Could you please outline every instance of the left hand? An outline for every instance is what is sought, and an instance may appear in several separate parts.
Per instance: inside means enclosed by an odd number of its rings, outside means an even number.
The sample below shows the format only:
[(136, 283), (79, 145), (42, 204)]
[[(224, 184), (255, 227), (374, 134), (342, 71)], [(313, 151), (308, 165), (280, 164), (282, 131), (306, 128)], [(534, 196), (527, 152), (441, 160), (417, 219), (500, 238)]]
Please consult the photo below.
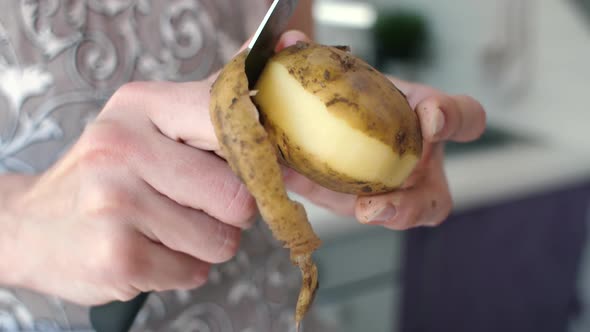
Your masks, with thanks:
[[(403, 230), (420, 226), (437, 226), (447, 218), (452, 208), (453, 203), (444, 169), (444, 145), (446, 141), (467, 142), (477, 139), (484, 132), (486, 124), (486, 116), (482, 105), (471, 97), (460, 95), (451, 96), (430, 87), (391, 78), (395, 85), (406, 95), (411, 106), (418, 113), (424, 142), (422, 158), (413, 172), (400, 189), (390, 193), (380, 195), (359, 197), (335, 192), (322, 187), (293, 171), (286, 173), (285, 180), (290, 190), (305, 197), (315, 204), (322, 206), (342, 215), (355, 215), (360, 222), (366, 224), (379, 225), (396, 230)], [(285, 34), (279, 44), (281, 48), (293, 44), (299, 40), (307, 40), (306, 36), (299, 32), (293, 31)]]
[[(484, 109), (480, 103), (468, 96), (451, 96), (427, 86), (403, 81), (391, 78), (397, 87), (406, 95), (411, 106), (418, 113), (424, 142), (422, 158), (413, 172), (400, 189), (386, 194), (360, 197), (331, 191), (292, 171), (286, 171), (285, 180), (289, 190), (306, 198), (318, 205), (329, 209), (338, 214), (354, 216), (363, 224), (381, 225), (389, 229), (402, 230), (420, 226), (437, 226), (446, 219), (452, 208), (452, 199), (444, 170), (444, 143), (448, 141), (467, 142), (477, 139), (485, 129), (486, 117)], [(179, 124), (187, 132), (194, 133), (193, 123), (200, 123), (204, 128), (199, 133), (200, 138), (186, 143), (203, 150), (218, 151), (219, 147), (210, 121), (202, 122), (196, 121)], [(310, 40), (300, 31), (289, 31), (283, 35), (276, 48), (280, 50), (302, 40)], [(208, 116), (208, 109), (202, 108), (193, 113), (201, 120)], [(218, 74), (214, 74), (206, 82), (212, 84)], [(192, 109), (195, 105), (187, 104), (187, 109)]]

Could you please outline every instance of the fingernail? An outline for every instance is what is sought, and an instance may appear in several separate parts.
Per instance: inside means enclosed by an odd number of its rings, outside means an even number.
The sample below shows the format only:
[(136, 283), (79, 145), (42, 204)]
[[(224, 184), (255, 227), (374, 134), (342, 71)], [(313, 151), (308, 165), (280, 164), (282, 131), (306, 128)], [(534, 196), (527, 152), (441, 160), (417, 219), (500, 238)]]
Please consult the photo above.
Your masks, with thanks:
[(432, 126), (433, 137), (437, 137), (441, 134), (445, 124), (445, 119), (442, 110), (438, 109), (437, 108), (437, 112), (434, 115), (433, 119)]
[(383, 224), (388, 222), (395, 217), (397, 211), (396, 210), (393, 206), (388, 204), (387, 206), (379, 210), (376, 210), (373, 214), (368, 217), (368, 223), (371, 224)]

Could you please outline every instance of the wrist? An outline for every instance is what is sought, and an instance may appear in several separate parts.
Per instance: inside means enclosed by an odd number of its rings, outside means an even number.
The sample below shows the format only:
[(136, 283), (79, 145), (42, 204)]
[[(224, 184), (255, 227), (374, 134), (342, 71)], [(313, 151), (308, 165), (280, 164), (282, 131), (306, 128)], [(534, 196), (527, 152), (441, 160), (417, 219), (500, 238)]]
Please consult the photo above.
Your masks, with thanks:
[(24, 254), (17, 249), (19, 246), (19, 225), (22, 218), (21, 210), (19, 207), (19, 200), (29, 188), (32, 184), (34, 180), (34, 176), (16, 175), (0, 175), (0, 285), (18, 286), (19, 282), (18, 263), (21, 259), (20, 256)]

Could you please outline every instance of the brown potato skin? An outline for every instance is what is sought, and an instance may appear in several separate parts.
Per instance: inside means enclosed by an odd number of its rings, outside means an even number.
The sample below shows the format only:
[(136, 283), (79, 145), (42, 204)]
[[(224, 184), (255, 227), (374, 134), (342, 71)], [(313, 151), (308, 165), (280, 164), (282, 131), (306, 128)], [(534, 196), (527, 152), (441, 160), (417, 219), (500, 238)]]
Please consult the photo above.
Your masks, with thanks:
[(318, 248), (321, 242), (312, 229), (302, 205), (289, 199), (283, 181), (281, 171), (274, 146), (269, 139), (269, 135), (259, 122), (257, 109), (250, 98), (247, 79), (244, 72), (245, 52), (243, 52), (226, 65), (212, 87), (211, 96), (210, 113), (214, 128), (219, 141), (221, 150), (232, 169), (246, 185), (256, 200), (262, 216), (269, 226), (274, 236), (292, 250), (292, 256), (311, 252)]
[[(274, 55), (273, 60), (283, 65), (296, 80), (309, 92), (319, 97), (327, 107), (328, 111), (346, 121), (351, 127), (359, 130), (391, 147), (394, 153), (401, 156), (411, 154), (420, 158), (422, 151), (422, 137), (418, 115), (413, 111), (404, 95), (389, 79), (362, 60), (339, 48), (309, 43), (300, 42)], [(348, 177), (331, 169), (322, 161), (300, 152), (300, 148), (290, 142), (288, 137), (281, 128), (264, 117), (265, 110), (259, 107), (262, 117), (262, 122), (276, 144), (283, 163), (293, 168), (318, 183), (332, 190), (357, 195), (365, 195), (389, 192), (397, 188), (377, 182), (366, 182)]]

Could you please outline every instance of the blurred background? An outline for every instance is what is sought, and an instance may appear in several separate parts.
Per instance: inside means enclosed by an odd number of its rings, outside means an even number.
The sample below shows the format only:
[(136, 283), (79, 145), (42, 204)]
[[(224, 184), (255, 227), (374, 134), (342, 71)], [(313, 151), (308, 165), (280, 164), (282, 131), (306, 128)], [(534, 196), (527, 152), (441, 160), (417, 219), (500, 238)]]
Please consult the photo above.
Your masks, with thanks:
[(332, 323), (340, 331), (576, 331), (590, 331), (590, 249), (587, 244), (590, 215), (590, 77), (590, 0), (503, 0), (491, 1), (369, 0), (365, 1), (317, 0), (314, 11), (318, 41), (326, 44), (350, 45), (354, 52), (385, 73), (430, 85), (452, 94), (468, 94), (483, 102), (488, 114), (489, 128), (479, 141), (467, 144), (448, 144), (446, 168), (456, 208), (447, 222), (439, 228), (394, 232), (358, 226), (354, 220), (340, 218), (309, 204), (314, 225), (326, 242), (318, 254), (322, 278), (318, 304), (323, 319)]

